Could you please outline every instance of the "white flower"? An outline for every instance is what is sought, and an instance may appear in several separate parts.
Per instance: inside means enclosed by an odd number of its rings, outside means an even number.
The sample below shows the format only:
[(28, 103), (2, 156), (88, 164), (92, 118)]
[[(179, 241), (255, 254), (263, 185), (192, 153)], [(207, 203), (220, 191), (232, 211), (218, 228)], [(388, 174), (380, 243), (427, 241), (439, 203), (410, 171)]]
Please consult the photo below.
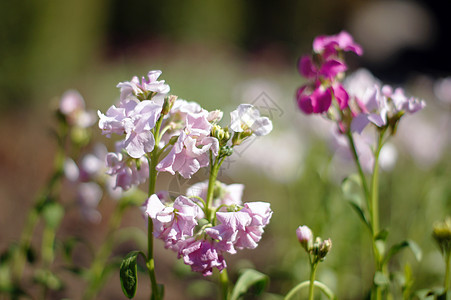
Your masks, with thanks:
[(230, 129), (236, 132), (242, 132), (249, 129), (257, 136), (261, 136), (266, 135), (272, 131), (273, 127), (272, 122), (266, 117), (261, 117), (259, 111), (253, 106), (249, 104), (241, 104), (235, 111), (231, 112), (231, 120)]

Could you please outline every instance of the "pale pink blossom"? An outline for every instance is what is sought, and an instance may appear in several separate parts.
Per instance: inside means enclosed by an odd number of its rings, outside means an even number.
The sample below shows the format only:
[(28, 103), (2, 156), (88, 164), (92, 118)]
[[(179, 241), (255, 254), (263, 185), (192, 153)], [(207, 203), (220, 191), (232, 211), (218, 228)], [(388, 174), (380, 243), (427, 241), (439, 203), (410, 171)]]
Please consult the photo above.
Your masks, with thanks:
[(163, 73), (160, 70), (148, 71), (147, 78), (142, 76), (141, 82), (137, 76), (134, 76), (131, 81), (124, 82), (120, 82), (117, 86), (121, 92), (121, 100), (142, 96), (147, 100), (149, 93), (162, 94), (167, 94), (170, 90), (169, 85), (165, 84), (164, 80), (157, 81), (158, 77)]
[[(218, 181), (217, 182), (214, 189), (214, 197), (212, 205), (214, 207), (218, 207), (222, 205), (230, 206), (231, 205), (242, 205), (242, 196), (244, 188), (244, 184), (233, 184), (227, 185)], [(206, 200), (208, 185), (208, 181), (203, 181), (205, 182), (200, 182), (193, 185), (187, 189), (186, 194), (188, 197), (192, 196), (196, 196), (201, 198), (205, 201)], [(194, 197), (192, 201), (196, 201)]]
[(186, 119), (186, 125), (168, 155), (161, 160), (157, 166), (157, 171), (165, 171), (174, 174), (177, 172), (185, 178), (189, 178), (201, 168), (206, 167), (209, 163), (210, 149), (215, 156), (217, 156), (219, 149), (219, 143), (217, 139), (209, 136), (212, 125), (207, 120), (208, 113), (205, 111), (197, 114), (187, 114)]
[(83, 98), (80, 93), (74, 90), (67, 90), (63, 95), (60, 101), (59, 106), (59, 111), (65, 116), (67, 121), (70, 125), (77, 126), (82, 128), (86, 128), (92, 125), (96, 122), (95, 114), (91, 111), (86, 111), (85, 106), (85, 102)]
[(309, 227), (304, 225), (305, 226), (300, 226), (296, 229), (296, 233), (299, 241), (302, 245), (307, 245), (313, 242), (313, 234), (310, 228)]
[(176, 198), (172, 206), (167, 206), (161, 202), (157, 195), (153, 194), (148, 200), (146, 210), (146, 214), (152, 219), (154, 228), (153, 235), (165, 242), (165, 247), (178, 251), (178, 244), (186, 238), (192, 236), (196, 225), (198, 224), (196, 220), (198, 216), (199, 208), (193, 201), (186, 197), (180, 196)]
[[(107, 174), (113, 176), (115, 179), (115, 184), (114, 188), (115, 190), (118, 186), (124, 190), (129, 190), (132, 186), (136, 186), (146, 181), (149, 175), (149, 167), (147, 159), (143, 157), (136, 160), (132, 159), (121, 153), (117, 153), (109, 152), (106, 157), (106, 164), (108, 168)], [(137, 166), (136, 161), (139, 160), (139, 166)]]

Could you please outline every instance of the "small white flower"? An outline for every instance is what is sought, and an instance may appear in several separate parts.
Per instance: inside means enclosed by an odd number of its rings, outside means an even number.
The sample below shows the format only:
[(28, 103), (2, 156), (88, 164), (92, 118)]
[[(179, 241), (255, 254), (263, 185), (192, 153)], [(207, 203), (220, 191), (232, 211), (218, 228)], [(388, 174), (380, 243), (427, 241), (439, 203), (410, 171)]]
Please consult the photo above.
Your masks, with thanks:
[(253, 106), (249, 104), (240, 104), (238, 108), (231, 113), (231, 120), (230, 129), (236, 132), (242, 132), (249, 129), (257, 136), (261, 136), (266, 135), (272, 131), (273, 127), (272, 122), (266, 117), (261, 117), (259, 111)]

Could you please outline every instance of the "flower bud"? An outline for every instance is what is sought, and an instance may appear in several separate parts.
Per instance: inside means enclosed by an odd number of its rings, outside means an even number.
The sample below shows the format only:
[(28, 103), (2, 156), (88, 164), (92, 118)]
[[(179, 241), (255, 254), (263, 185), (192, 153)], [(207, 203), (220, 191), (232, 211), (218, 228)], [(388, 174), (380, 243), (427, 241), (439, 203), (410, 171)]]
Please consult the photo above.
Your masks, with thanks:
[(170, 95), (164, 99), (164, 102), (161, 114), (164, 115), (165, 115), (169, 114), (170, 110), (171, 110), (174, 103), (177, 99), (179, 97), (174, 95)]
[(443, 222), (439, 222), (435, 223), (433, 231), (433, 234), (432, 234), (438, 245), (443, 254), (448, 254), (451, 250), (451, 218), (447, 217)]
[(299, 226), (296, 231), (297, 236), (299, 241), (306, 251), (308, 251), (311, 249), (313, 242), (313, 236), (312, 232), (309, 227), (305, 226)]

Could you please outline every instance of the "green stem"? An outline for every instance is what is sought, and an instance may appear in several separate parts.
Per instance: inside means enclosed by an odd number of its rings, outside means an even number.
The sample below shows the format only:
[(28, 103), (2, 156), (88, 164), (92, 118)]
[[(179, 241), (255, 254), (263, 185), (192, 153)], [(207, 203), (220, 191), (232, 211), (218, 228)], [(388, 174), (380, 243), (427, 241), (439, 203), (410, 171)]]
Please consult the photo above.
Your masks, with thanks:
[[(293, 298), (299, 291), (310, 286), (310, 280), (306, 280), (306, 281), (300, 283), (292, 289), (289, 292), (284, 298), (284, 300), (289, 300)], [(336, 297), (332, 291), (324, 284), (318, 281), (314, 281), (314, 285), (320, 289), (328, 298), (332, 300), (336, 299)]]
[(221, 296), (222, 295), (222, 300), (228, 300), (229, 296), (229, 281), (228, 277), (227, 268), (224, 268), (220, 274)]
[(317, 265), (318, 267), (318, 262), (313, 262), (315, 263), (311, 264), (310, 280), (309, 289), (309, 300), (313, 300), (314, 298), (314, 285), (316, 273)]
[[(371, 207), (371, 223), (373, 231), (373, 249), (375, 260), (375, 266), (377, 271), (381, 271), (384, 275), (388, 275), (388, 271), (383, 262), (383, 258), (376, 245), (376, 237), (380, 230), (379, 223), (379, 160), (380, 154), (383, 144), (383, 140), (386, 130), (385, 128), (380, 131), (377, 143), (377, 147), (374, 154), (375, 159), (374, 162), (373, 172), (371, 186), (371, 195), (370, 199)], [(374, 289), (374, 299), (378, 300), (382, 298), (382, 291), (381, 287), (376, 285)]]
[(364, 194), (367, 201), (368, 209), (370, 209), (370, 204), (369, 200), (370, 196), (369, 190), (365, 175), (361, 166), (359, 158), (357, 152), (354, 140), (351, 132), (348, 132), (347, 135), (351, 149), (352, 154), (354, 158), (362, 184), (364, 190)]
[[(148, 216), (148, 226), (147, 243), (148, 249), (146, 266), (147, 266), (151, 283), (152, 290), (151, 299), (156, 300), (160, 300), (161, 298), (156, 278), (155, 267), (154, 252), (153, 248), (154, 244), (153, 235), (153, 224), (152, 219)], [(156, 182), (157, 174), (156, 167), (158, 163), (159, 155), (159, 151), (158, 146), (160, 142), (161, 136), (160, 130), (164, 116), (160, 116), (157, 122), (154, 130), (155, 142), (155, 147), (151, 153), (150, 158), (148, 156), (149, 164), (149, 181), (148, 198), (155, 193)]]
[(444, 290), (444, 294), (446, 294), (447, 293), (449, 289), (450, 275), (450, 266), (451, 252), (447, 251), (445, 259), (446, 268), (445, 273)]
[(214, 189), (219, 169), (224, 159), (213, 159), (213, 155), (211, 151), (210, 152), (210, 173), (207, 192), (206, 201), (205, 200), (206, 205), (205, 209), (206, 211), (206, 215), (209, 222), (212, 222), (213, 220), (212, 212), (211, 207), (214, 195)]

